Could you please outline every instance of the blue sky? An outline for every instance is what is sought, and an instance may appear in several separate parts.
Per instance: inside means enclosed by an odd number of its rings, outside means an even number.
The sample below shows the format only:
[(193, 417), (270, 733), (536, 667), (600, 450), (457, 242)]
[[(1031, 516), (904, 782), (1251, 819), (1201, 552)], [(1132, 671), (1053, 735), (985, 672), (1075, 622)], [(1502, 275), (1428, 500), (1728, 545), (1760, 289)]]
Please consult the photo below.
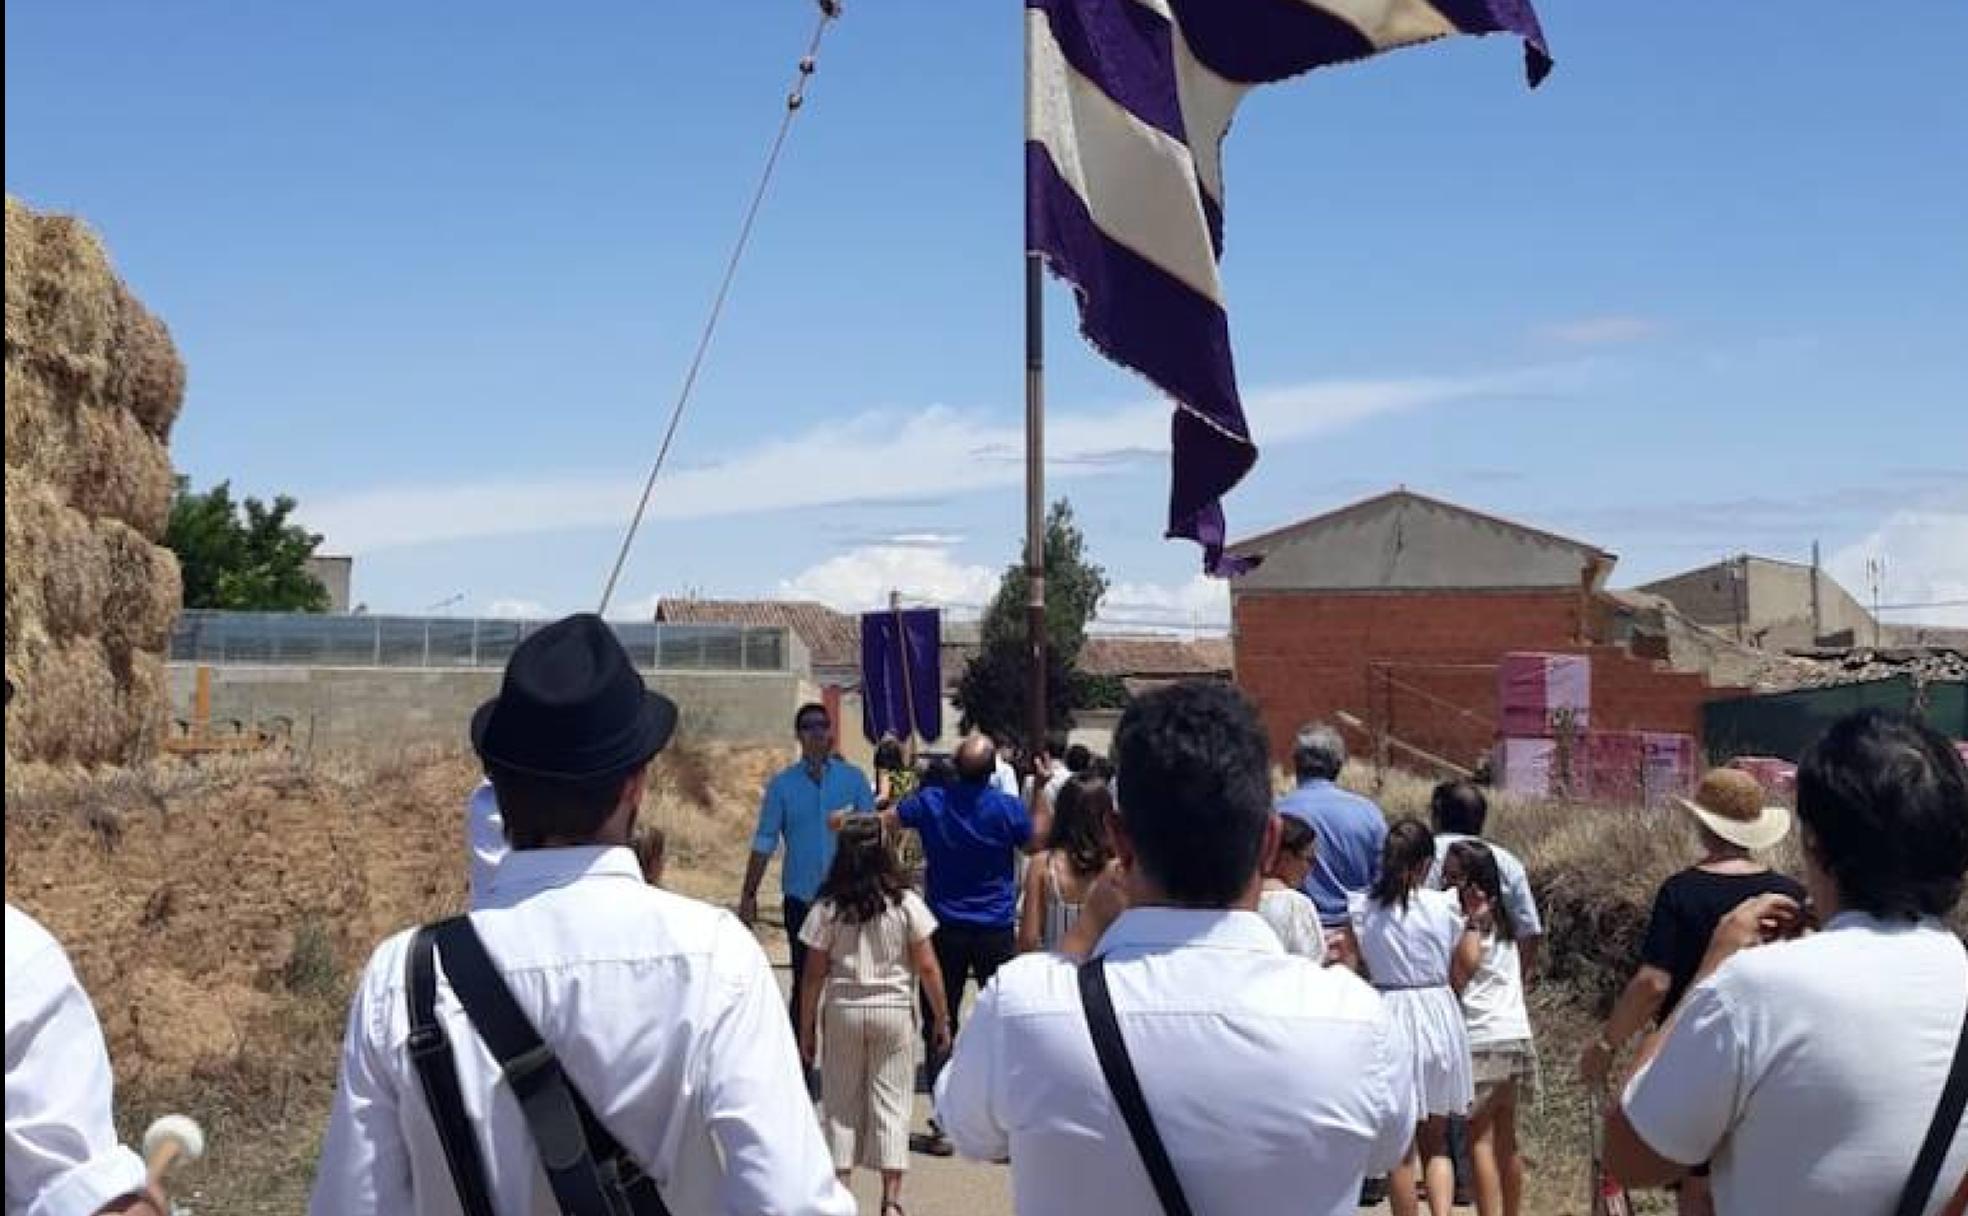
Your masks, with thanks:
[[(1227, 505), (1233, 534), (1247, 535), (1401, 483), (1575, 535), (1620, 554), (1619, 582), (1634, 583), (1740, 550), (1802, 558), (1815, 538), (1856, 591), (1867, 555), (1886, 557), (1888, 602), (1968, 599), (1968, 270), (1968, 5), (1924, 3), (1914, 31), (1855, 23), (1850, 5), (1544, 2), (1540, 7), (1560, 66), (1536, 94), (1523, 88), (1517, 47), (1496, 39), (1427, 46), (1267, 89), (1247, 100), (1227, 149), (1227, 289), (1242, 381), (1265, 455)], [(86, 215), (137, 290), (174, 328), (192, 377), (173, 456), (197, 482), (295, 494), (331, 548), (357, 553), (356, 595), (376, 610), (416, 611), (459, 594), (472, 612), (591, 607), (650, 459), (813, 17), (810, 0), (543, 6), (42, 2), (6, 6), (6, 189), (36, 205)], [(1019, 16), (1008, 0), (853, 0), (831, 36), (622, 595), (635, 611), (660, 594), (816, 595), (850, 608), (905, 594), (975, 603), (1018, 549), (1021, 402)], [(1221, 589), (1197, 578), (1194, 548), (1160, 539), (1167, 469), (1155, 455), (1120, 464), (1065, 461), (1051, 472), (1117, 583), (1114, 618), (1221, 619)], [(1151, 392), (1077, 343), (1066, 292), (1048, 293), (1054, 444), (1064, 453), (1156, 444), (1164, 426)], [(1911, 615), (1968, 623), (1958, 608)]]

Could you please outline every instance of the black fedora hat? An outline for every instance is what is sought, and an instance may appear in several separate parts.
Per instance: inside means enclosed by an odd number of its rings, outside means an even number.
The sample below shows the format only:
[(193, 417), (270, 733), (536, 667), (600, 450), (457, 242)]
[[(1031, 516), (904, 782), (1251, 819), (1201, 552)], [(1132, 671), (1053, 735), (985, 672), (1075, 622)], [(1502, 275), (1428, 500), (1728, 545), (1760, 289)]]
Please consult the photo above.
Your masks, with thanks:
[(470, 727), (473, 746), (485, 764), (532, 776), (579, 780), (625, 772), (649, 761), (669, 742), (678, 721), (676, 704), (648, 688), (612, 629), (595, 614), (567, 617), (531, 635), (517, 647), (507, 665), (500, 694), (477, 710)]

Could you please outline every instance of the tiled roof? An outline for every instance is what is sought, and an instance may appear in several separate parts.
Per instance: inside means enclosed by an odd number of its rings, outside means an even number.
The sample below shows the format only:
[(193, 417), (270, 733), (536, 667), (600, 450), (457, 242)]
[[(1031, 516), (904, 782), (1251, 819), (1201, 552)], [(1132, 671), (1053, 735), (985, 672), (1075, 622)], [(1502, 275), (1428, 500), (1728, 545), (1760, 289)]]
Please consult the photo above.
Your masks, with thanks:
[(1137, 636), (1095, 634), (1087, 638), (1077, 666), (1086, 674), (1130, 678), (1153, 677), (1172, 678), (1226, 676), (1232, 672), (1232, 647), (1228, 638), (1201, 638), (1190, 640), (1164, 636), (1143, 635)]
[(728, 624), (787, 627), (801, 638), (816, 668), (858, 668), (860, 663), (860, 627), (857, 618), (812, 601), (675, 599), (659, 600), (656, 617), (657, 621), (680, 624)]

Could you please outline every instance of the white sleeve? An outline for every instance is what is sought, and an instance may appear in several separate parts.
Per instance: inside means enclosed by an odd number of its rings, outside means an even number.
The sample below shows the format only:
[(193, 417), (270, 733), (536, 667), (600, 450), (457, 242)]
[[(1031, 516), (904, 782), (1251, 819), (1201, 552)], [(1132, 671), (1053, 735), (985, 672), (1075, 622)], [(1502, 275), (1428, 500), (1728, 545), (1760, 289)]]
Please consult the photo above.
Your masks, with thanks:
[(388, 1044), (379, 1041), (389, 1021), (373, 1015), (376, 988), (387, 994), (390, 986), (382, 979), (403, 962), (402, 950), (385, 943), (374, 956), (352, 1003), (346, 1030), (341, 1070), (319, 1159), (309, 1207), (310, 1216), (378, 1216), (415, 1210), (409, 1150), (403, 1139), (398, 1093), (384, 1054)]
[[(24, 1216), (91, 1216), (112, 1201), (142, 1190), (147, 1180), (143, 1160), (118, 1142), (112, 1116), (112, 1074), (99, 1022), (63, 951), (35, 924), (27, 959), (10, 959), (5, 997), (5, 1086), (4, 1157), (6, 1210)], [(9, 930), (16, 929), (14, 910), (9, 909)], [(7, 942), (10, 953), (18, 948), (17, 939)]]
[(1711, 979), (1691, 989), (1676, 1012), (1667, 1040), (1650, 1065), (1630, 1081), (1621, 1104), (1636, 1133), (1657, 1155), (1689, 1167), (1710, 1160), (1740, 1117), (1743, 1099), (1749, 1089), (1742, 1032), (1728, 1003)]
[(786, 1009), (763, 949), (729, 917), (730, 932), (720, 934), (718, 967), (729, 983), (726, 1007), (717, 1013), (699, 1050), (704, 1117), (724, 1162), (720, 1212), (727, 1213), (787, 1212), (811, 1216), (855, 1216), (854, 1196), (839, 1185), (806, 1088)]
[(999, 1089), (1003, 1079), (1000, 1061), (1001, 1024), (998, 986), (994, 983), (981, 990), (972, 1009), (964, 1021), (951, 1057), (938, 1079), (934, 1101), (939, 1123), (963, 1157), (980, 1161), (1004, 1160), (1010, 1153), (1009, 1129), (1003, 1125)]
[(1509, 867), (1502, 870), (1504, 901), (1517, 936), (1521, 938), (1542, 937), (1544, 931), (1534, 895), (1526, 872), (1521, 862), (1512, 857)]

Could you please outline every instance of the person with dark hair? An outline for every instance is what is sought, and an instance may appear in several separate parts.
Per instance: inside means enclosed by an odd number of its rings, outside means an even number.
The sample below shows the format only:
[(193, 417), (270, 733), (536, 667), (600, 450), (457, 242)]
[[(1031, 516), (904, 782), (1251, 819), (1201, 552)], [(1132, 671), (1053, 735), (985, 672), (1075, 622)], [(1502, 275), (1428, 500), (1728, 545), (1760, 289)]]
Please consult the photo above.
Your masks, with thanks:
[[(919, 763), (912, 763), (900, 740), (891, 732), (885, 732), (874, 749), (874, 805), (877, 810), (892, 808), (913, 795), (923, 782)], [(920, 891), (924, 876), (924, 860), (919, 837), (914, 831), (904, 831), (895, 839), (894, 846), (900, 865), (911, 884)]]
[(1108, 785), (1090, 776), (1079, 776), (1065, 783), (1051, 803), (1052, 818), (1047, 851), (1034, 859), (1024, 874), (1018, 935), (1018, 951), (1055, 950), (1079, 917), (1084, 899), (1114, 857), (1108, 835), (1108, 823), (1114, 808)]
[(793, 978), (788, 1017), (796, 1018), (805, 968), (805, 949), (799, 931), (831, 861), (835, 844), (832, 816), (843, 810), (868, 812), (874, 808), (874, 793), (865, 773), (835, 755), (833, 725), (828, 708), (817, 702), (802, 705), (795, 713), (794, 726), (801, 758), (773, 778), (764, 791), (738, 908), (739, 919), (750, 927), (758, 921), (757, 892), (772, 857), (783, 841), (786, 853), (781, 873), (783, 923), (788, 940)]
[[(1641, 1066), (1606, 1122), (1608, 1165), (1629, 1186), (1653, 1186), (1675, 1181), (1701, 1162), (1711, 1162), (1715, 1206), (1720, 1213), (1780, 1212), (1790, 1216), (1932, 1211), (1968, 1169), (1961, 1110), (1942, 1103), (1952, 1072), (1968, 1066), (1968, 953), (1948, 924), (1968, 881), (1968, 769), (1947, 739), (1905, 715), (1868, 710), (1837, 721), (1802, 756), (1796, 784), (1808, 906), (1777, 892), (1747, 898), (1718, 924), (1692, 985), (1642, 1056)], [(1807, 932), (1813, 912), (1824, 920), (1822, 932)]]
[(1455, 893), (1427, 886), (1435, 855), (1432, 831), (1421, 820), (1407, 816), (1390, 826), (1378, 875), (1370, 891), (1350, 898), (1352, 946), (1385, 1000), (1391, 1018), (1412, 1055), (1412, 1092), (1417, 1121), (1414, 1136), (1416, 1153), (1403, 1159), (1390, 1178), (1390, 1201), (1395, 1216), (1412, 1216), (1419, 1211), (1416, 1158), (1425, 1177), (1429, 1208), (1437, 1216), (1448, 1216), (1455, 1187), (1447, 1140), (1447, 1119), (1467, 1114), (1474, 1100), (1469, 1039), (1458, 1000), (1462, 980), (1476, 972), (1483, 952), (1479, 925), (1491, 912), (1481, 893), (1467, 884)]
[[(1589, 1089), (1605, 1087), (1614, 1061), (1624, 1046), (1650, 1024), (1664, 1024), (1694, 981), (1716, 928), (1730, 911), (1754, 896), (1777, 892), (1801, 903), (1806, 895), (1802, 885), (1758, 860), (1755, 853), (1775, 847), (1789, 833), (1791, 818), (1787, 807), (1767, 804), (1761, 785), (1747, 772), (1724, 768), (1704, 774), (1693, 799), (1676, 799), (1697, 835), (1702, 856), (1696, 864), (1669, 877), (1657, 891), (1640, 953), (1640, 966), (1625, 987), (1599, 1035), (1581, 1051), (1578, 1068)], [(1706, 1216), (1713, 1211), (1707, 1164), (1700, 1164), (1674, 1185), (1679, 1216)]]
[(1064, 763), (1068, 772), (1076, 776), (1087, 772), (1095, 759), (1090, 749), (1083, 744), (1070, 744), (1064, 753)]
[(1443, 782), (1431, 792), (1430, 821), (1435, 838), (1436, 864), (1430, 875), (1430, 886), (1441, 885), (1444, 858), (1453, 846), (1464, 841), (1479, 841), (1487, 846), (1497, 866), (1503, 895), (1515, 933), (1514, 942), (1527, 990), (1535, 980), (1544, 931), (1536, 900), (1524, 865), (1510, 850), (1483, 837), (1488, 817), (1488, 800), (1481, 786), (1471, 779)]
[(1287, 952), (1324, 964), (1328, 961), (1325, 935), (1315, 906), (1302, 890), (1316, 845), (1316, 834), (1310, 824), (1295, 816), (1280, 816), (1280, 839), (1266, 873), (1257, 911), (1275, 931)]
[[(511, 847), (471, 915), (392, 936), (372, 956), (351, 1003), (342, 1065), (309, 1208), (317, 1216), (453, 1216), (461, 1210), (541, 1213), (561, 1210), (541, 1160), (619, 1179), (612, 1198), (654, 1186), (672, 1212), (775, 1211), (851, 1216), (855, 1201), (837, 1180), (802, 1086), (795, 1042), (770, 966), (756, 939), (726, 911), (649, 886), (631, 849), (652, 763), (677, 728), (678, 707), (647, 687), (613, 630), (596, 615), (580, 615), (544, 627), (515, 648), (497, 696), (474, 715), (469, 736), (495, 789)], [(584, 1107), (597, 1117), (589, 1124), (554, 1122), (542, 1111)]]
[(1008, 964), (978, 999), (936, 1094), (937, 1110), (963, 1154), (982, 1160), (1011, 1159), (1016, 1208), (1024, 1216), (1164, 1211), (1131, 1129), (1110, 1089), (1096, 1041), (1130, 1059), (1178, 1186), (1197, 1213), (1244, 1213), (1286, 1209), (1325, 1216), (1351, 1215), (1364, 1173), (1394, 1164), (1414, 1130), (1408, 1060), (1381, 1002), (1355, 974), (1288, 955), (1257, 911), (1263, 866), (1281, 831), (1271, 806), (1265, 734), (1249, 701), (1226, 684), (1188, 683), (1145, 694), (1125, 710), (1116, 737), (1115, 876), (1097, 884), (1065, 945), (1068, 952), (1029, 953)]
[[(937, 1049), (947, 1051), (951, 1032), (940, 971), (930, 943), (936, 920), (904, 876), (877, 820), (855, 816), (841, 828), (835, 857), (802, 933), (808, 952), (799, 1023), (802, 1058), (811, 1069), (824, 1042), (821, 1100), (825, 1132), (838, 1178), (846, 1186), (856, 1165), (880, 1171), (882, 1182), (881, 1216), (901, 1212), (901, 1189), (910, 1154), (909, 1134), (913, 1097), (916, 982), (920, 979), (933, 1016), (928, 1030)], [(825, 1008), (824, 1037), (820, 1032), (820, 1009)]]
[(1303, 819), (1314, 828), (1318, 843), (1303, 891), (1313, 900), (1328, 935), (1328, 949), (1336, 955), (1348, 923), (1348, 898), (1370, 888), (1378, 875), (1387, 829), (1385, 818), (1376, 804), (1337, 785), (1347, 759), (1346, 743), (1336, 729), (1324, 723), (1310, 723), (1301, 729), (1292, 746), (1292, 760), (1297, 787), (1278, 802), (1277, 811)]
[(1517, 1136), (1516, 1113), (1520, 1097), (1538, 1085), (1539, 1071), (1526, 1000), (1523, 968), (1517, 954), (1522, 933), (1507, 897), (1496, 851), (1481, 840), (1466, 837), (1449, 846), (1443, 865), (1443, 890), (1472, 893), (1464, 904), (1485, 910), (1467, 920), (1482, 938), (1479, 958), (1458, 953), (1451, 978), (1459, 991), (1470, 1047), (1475, 1098), (1468, 1122), (1469, 1152), (1475, 1204), (1480, 1216), (1518, 1216), (1522, 1209), (1525, 1167)]

